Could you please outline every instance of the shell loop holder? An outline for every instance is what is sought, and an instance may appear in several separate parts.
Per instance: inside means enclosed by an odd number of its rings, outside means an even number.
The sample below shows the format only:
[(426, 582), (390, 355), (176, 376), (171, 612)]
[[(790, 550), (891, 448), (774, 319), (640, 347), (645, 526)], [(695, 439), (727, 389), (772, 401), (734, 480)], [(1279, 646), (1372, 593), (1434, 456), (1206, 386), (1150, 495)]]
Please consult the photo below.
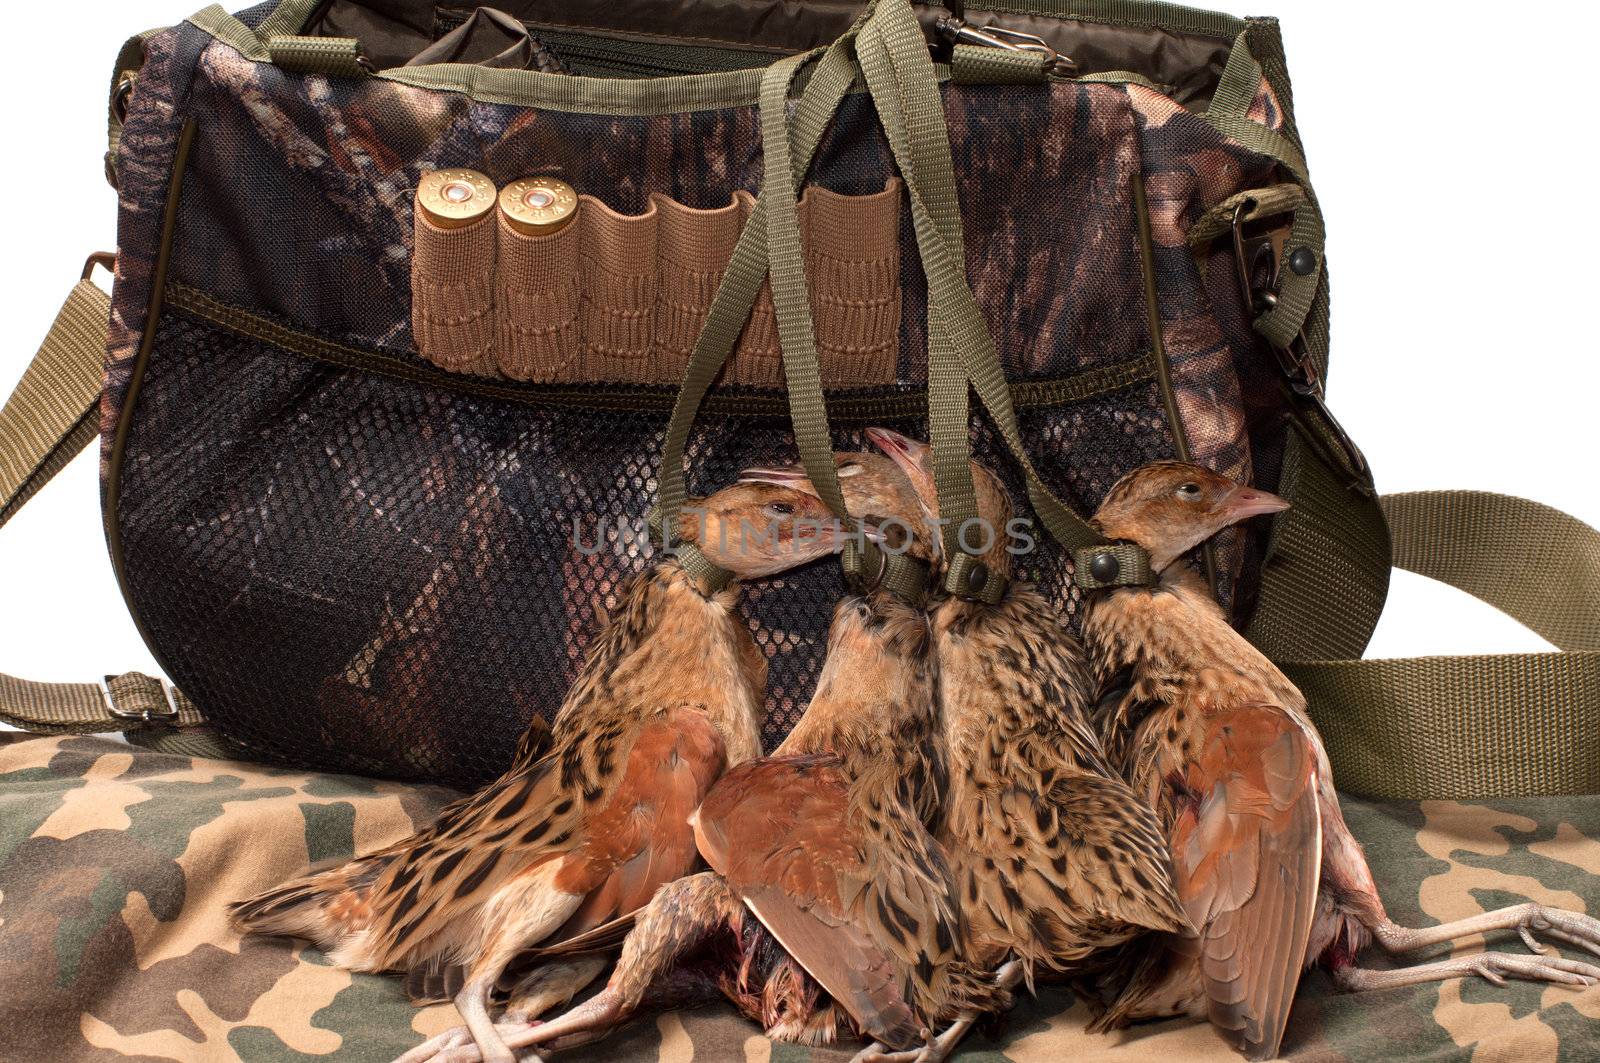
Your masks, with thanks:
[(969, 600), (981, 601), (991, 605), (998, 604), (1004, 597), (1010, 582), (1007, 574), (992, 568), (978, 556), (962, 551), (954, 554), (943, 581), (943, 589), (950, 595)]
[(1156, 574), (1152, 568), (1148, 552), (1133, 543), (1118, 542), (1078, 549), (1073, 552), (1074, 566), (1074, 583), (1085, 592), (1119, 587), (1150, 586), (1156, 584)]

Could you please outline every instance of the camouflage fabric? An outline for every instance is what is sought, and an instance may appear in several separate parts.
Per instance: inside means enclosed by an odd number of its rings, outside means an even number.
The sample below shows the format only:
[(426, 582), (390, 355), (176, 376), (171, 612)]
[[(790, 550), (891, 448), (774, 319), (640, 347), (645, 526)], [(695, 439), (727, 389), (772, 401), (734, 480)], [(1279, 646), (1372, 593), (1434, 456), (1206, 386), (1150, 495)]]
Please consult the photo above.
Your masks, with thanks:
[[(0, 1059), (20, 1061), (173, 1061), (386, 1060), (457, 1021), (451, 1006), (413, 1009), (393, 979), (339, 971), (316, 952), (285, 941), (240, 940), (227, 926), (223, 905), (318, 861), (381, 845), (415, 828), (452, 795), (445, 790), (156, 754), (100, 738), (34, 738), (0, 746)], [(1404, 924), (1427, 925), (1527, 899), (1583, 910), (1600, 910), (1600, 797), (1386, 805), (1347, 800), (1346, 815), (1366, 845), (1392, 917)], [(1293, 1060), (1578, 1061), (1600, 1058), (1600, 985), (1580, 992), (1516, 982), (1500, 989), (1481, 981), (1451, 981), (1358, 996), (1334, 995), (1324, 974), (1313, 973), (1302, 986), (1285, 1046)], [(1178, 1021), (1149, 1025), (1110, 1039), (1082, 1033), (1088, 1010), (1065, 992), (1047, 989), (1010, 1016), (996, 1040), (975, 1034), (958, 1058), (969, 1063), (1238, 1059), (1202, 1024)], [(773, 1046), (728, 1009), (717, 1007), (645, 1018), (596, 1047), (560, 1056), (580, 1063), (845, 1060), (849, 1053)], [(1522, 947), (1512, 935), (1493, 946), (1515, 952)]]

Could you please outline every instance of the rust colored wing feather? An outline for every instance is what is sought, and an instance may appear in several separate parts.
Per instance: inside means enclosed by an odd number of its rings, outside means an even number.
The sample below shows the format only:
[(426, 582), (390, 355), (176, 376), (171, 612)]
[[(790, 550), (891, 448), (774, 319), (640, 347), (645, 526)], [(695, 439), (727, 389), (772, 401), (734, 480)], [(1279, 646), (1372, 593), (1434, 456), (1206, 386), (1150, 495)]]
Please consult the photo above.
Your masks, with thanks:
[(581, 906), (553, 938), (560, 939), (581, 935), (644, 906), (659, 887), (692, 871), (698, 862), (690, 818), (726, 766), (726, 753), (718, 732), (702, 713), (680, 708), (664, 714), (638, 734), (610, 800), (590, 810), (581, 821), (585, 841), (567, 857), (554, 883), (563, 890), (588, 894)]
[(1189, 764), (1183, 783), (1196, 799), (1181, 809), (1173, 825), (1172, 850), (1180, 897), (1200, 936), (1196, 945), (1212, 1021), (1253, 1060), (1276, 1057), (1304, 963), (1320, 874), (1321, 828), (1314, 779), (1315, 759), (1307, 734), (1283, 710), (1271, 705), (1250, 705), (1211, 714), (1198, 758)]
[(697, 813), (696, 834), (704, 858), (789, 953), (843, 1007), (867, 1034), (891, 1046), (906, 1047), (917, 1042), (922, 1025), (906, 999), (905, 964), (896, 953), (916, 952), (927, 914), (892, 909), (888, 897), (909, 892), (869, 882), (874, 873), (865, 839), (848, 820), (849, 786), (836, 756), (823, 754), (763, 759), (732, 770)]

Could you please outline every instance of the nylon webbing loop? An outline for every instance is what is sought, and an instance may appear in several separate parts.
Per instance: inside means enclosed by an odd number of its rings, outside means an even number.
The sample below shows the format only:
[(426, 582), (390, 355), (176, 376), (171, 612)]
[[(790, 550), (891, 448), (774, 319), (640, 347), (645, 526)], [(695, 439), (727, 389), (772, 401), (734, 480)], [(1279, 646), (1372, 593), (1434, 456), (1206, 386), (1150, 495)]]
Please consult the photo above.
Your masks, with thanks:
[(371, 63), (364, 54), (360, 42), (353, 38), (280, 36), (269, 39), (268, 50), (273, 64), (283, 69), (299, 73), (343, 77), (369, 77), (374, 71)]
[(768, 68), (762, 79), (760, 98), (768, 252), (768, 269), (792, 426), (801, 463), (820, 498), (842, 520), (849, 517), (837, 475), (816, 347), (799, 225), (795, 172), (792, 163), (787, 101), (791, 84), (800, 67), (792, 61), (781, 61)]
[[(859, 520), (848, 511), (838, 479), (816, 345), (798, 213), (799, 175), (794, 171), (787, 98), (799, 65), (782, 61), (764, 72), (760, 97), (764, 159), (764, 184), (768, 245), (768, 264), (792, 425), (802, 465), (819, 496), (842, 522), (859, 533)], [(926, 572), (921, 563), (902, 554), (890, 553), (865, 540), (859, 548), (852, 546), (841, 552), (840, 561), (849, 581), (860, 589), (884, 588), (918, 604), (926, 594)], [(830, 52), (839, 60), (814, 76), (843, 78), (846, 90), (853, 77), (843, 48)]]
[[(1205, 119), (1222, 134), (1271, 159), (1288, 171), (1307, 193), (1307, 201), (1295, 210), (1287, 248), (1309, 248), (1315, 255), (1308, 272), (1284, 271), (1280, 278), (1274, 305), (1253, 320), (1253, 327), (1276, 346), (1286, 349), (1299, 340), (1322, 290), (1325, 234), (1321, 213), (1310, 188), (1307, 164), (1298, 145), (1287, 135), (1248, 118), (1248, 110), (1265, 76), (1248, 43), (1248, 30), (1237, 36)], [(1326, 338), (1311, 348), (1319, 372), (1326, 369)]]
[[(856, 44), (857, 55), (899, 168), (904, 175), (929, 292), (929, 413), (935, 477), (947, 556), (952, 562), (944, 587), (952, 594), (975, 596), (967, 571), (956, 563), (962, 553), (958, 530), (977, 515), (970, 462), (968, 386), (974, 387), (1011, 453), (1024, 471), (1030, 502), (1047, 529), (1068, 551), (1103, 544), (1105, 539), (1047, 489), (1025, 452), (1011, 396), (994, 344), (966, 277), (952, 160), (936, 73), (916, 17), (905, 3), (883, 3), (865, 25)], [(1128, 580), (1140, 569), (1130, 565)]]

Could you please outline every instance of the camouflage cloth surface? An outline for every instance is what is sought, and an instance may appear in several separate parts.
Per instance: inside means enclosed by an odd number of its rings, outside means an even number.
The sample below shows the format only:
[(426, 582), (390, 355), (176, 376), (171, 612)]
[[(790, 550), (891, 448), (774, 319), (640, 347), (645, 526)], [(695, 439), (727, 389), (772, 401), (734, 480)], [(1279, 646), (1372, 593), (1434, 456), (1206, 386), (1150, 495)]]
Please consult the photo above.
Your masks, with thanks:
[[(386, 1059), (457, 1021), (450, 1006), (412, 1009), (394, 980), (333, 969), (319, 953), (284, 942), (241, 940), (227, 927), (223, 906), (321, 860), (384, 844), (424, 821), (451, 795), (445, 790), (154, 754), (102, 738), (37, 738), (0, 744), (0, 1061)], [(1527, 899), (1593, 912), (1600, 909), (1600, 797), (1475, 803), (1378, 804), (1349, 800), (1346, 814), (1368, 850), (1391, 914), (1399, 922), (1426, 925)], [(1516, 982), (1500, 989), (1481, 981), (1455, 981), (1358, 996), (1335, 995), (1320, 972), (1305, 981), (1285, 1045), (1294, 1060), (1584, 1061), (1600, 1058), (1600, 986), (1580, 992)], [(999, 1042), (975, 1035), (959, 1058), (967, 1063), (1236, 1059), (1205, 1026), (1178, 1021), (1146, 1026), (1117, 1038), (1092, 1038), (1080, 1032), (1088, 1011), (1064, 992), (1049, 990), (1013, 1014)], [(729, 1010), (712, 1008), (645, 1019), (599, 1046), (560, 1057), (580, 1063), (844, 1060), (847, 1054), (773, 1046)], [(1521, 950), (1514, 936), (1495, 947)]]

